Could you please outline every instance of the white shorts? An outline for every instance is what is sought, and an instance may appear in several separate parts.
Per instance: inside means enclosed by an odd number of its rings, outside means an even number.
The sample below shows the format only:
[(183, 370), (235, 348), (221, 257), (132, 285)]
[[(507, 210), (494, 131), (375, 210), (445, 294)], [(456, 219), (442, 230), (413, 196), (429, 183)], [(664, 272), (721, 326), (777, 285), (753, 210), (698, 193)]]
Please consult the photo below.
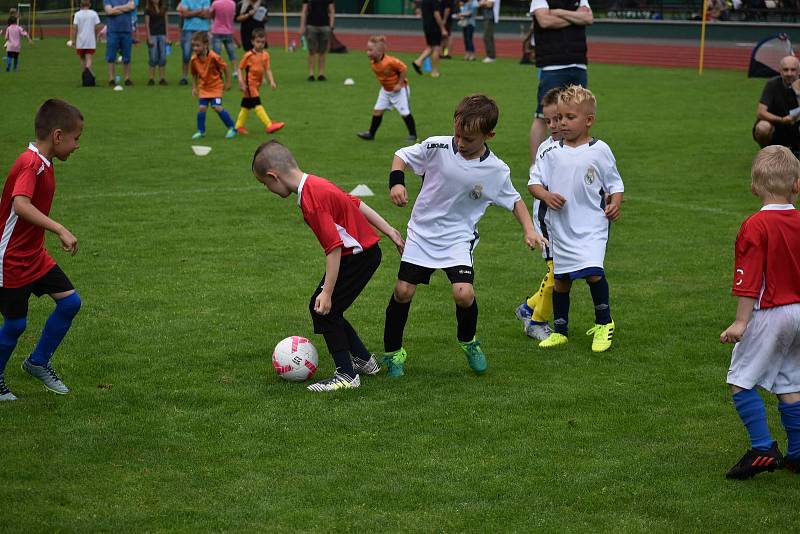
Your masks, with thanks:
[(441, 269), (456, 266), (473, 266), (473, 250), (477, 246), (479, 238), (477, 236), (473, 241), (453, 243), (445, 247), (437, 246), (415, 235), (413, 231), (408, 228), (404, 249), (401, 260), (418, 266)]
[(395, 109), (404, 117), (411, 113), (410, 106), (410, 87), (405, 87), (397, 92), (390, 92), (381, 87), (374, 109), (377, 110), (387, 110)]
[(734, 346), (730, 368), (727, 375), (727, 383), (745, 389), (751, 389), (758, 386), (775, 394), (783, 394), (800, 392), (800, 303), (761, 310), (755, 310), (741, 340)]

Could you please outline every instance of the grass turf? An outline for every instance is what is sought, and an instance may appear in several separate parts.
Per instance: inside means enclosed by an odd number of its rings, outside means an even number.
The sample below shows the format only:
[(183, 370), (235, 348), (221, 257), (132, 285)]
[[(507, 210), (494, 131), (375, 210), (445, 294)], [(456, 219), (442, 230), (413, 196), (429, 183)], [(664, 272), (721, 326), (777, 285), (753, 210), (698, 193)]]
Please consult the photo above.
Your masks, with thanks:
[[(496, 208), (486, 212), (475, 257), (480, 339), (491, 363), (487, 376), (473, 377), (455, 340), (454, 304), (442, 273), (416, 295), (406, 333), (407, 375), (401, 379), (367, 378), (357, 391), (320, 396), (275, 377), (269, 359), (273, 345), (288, 334), (309, 335), (321, 351), (321, 377), (333, 371), (321, 337), (312, 336), (307, 301), (324, 269), (324, 255), (293, 202), (270, 195), (249, 174), (252, 151), (266, 136), (251, 115), (251, 135), (226, 142), (222, 124), (210, 111), (206, 144), (214, 148), (208, 157), (195, 157), (190, 149), (196, 106), (187, 88), (177, 86), (179, 55), (169, 56), (169, 87), (145, 87), (145, 48), (134, 49), (134, 87), (119, 91), (79, 88), (78, 61), (62, 40), (51, 39), (23, 48), (18, 74), (0, 74), (5, 106), (0, 128), (0, 167), (7, 170), (32, 137), (34, 111), (46, 97), (61, 97), (81, 107), (86, 119), (80, 150), (56, 168), (58, 187), (52, 215), (79, 237), (81, 250), (74, 259), (57, 250), (57, 239), (47, 236), (51, 252), (79, 289), (85, 304), (53, 362), (73, 392), (64, 398), (51, 395), (19, 370), (52, 306), (48, 299), (32, 300), (28, 326), (7, 369), (5, 380), (21, 400), (0, 405), (3, 444), (0, 531), (178, 530), (663, 531), (783, 530), (800, 519), (796, 496), (800, 480), (783, 471), (738, 484), (722, 477), (749, 445), (723, 384), (731, 348), (718, 344), (718, 333), (733, 320), (735, 305), (730, 293), (733, 241), (740, 222), (759, 205), (749, 193), (750, 129), (762, 81), (745, 79), (741, 73), (591, 65), (590, 84), (600, 103), (595, 133), (613, 148), (627, 191), (621, 220), (614, 226), (606, 262), (617, 329), (613, 350), (594, 356), (583, 333), (593, 323), (589, 291), (580, 283), (573, 288), (570, 345), (544, 353), (522, 334), (513, 309), (540, 282), (543, 260), (526, 250), (512, 215)], [(385, 186), (393, 151), (404, 144), (405, 128), (396, 112), (386, 114), (376, 142), (362, 142), (353, 134), (367, 128), (378, 87), (362, 52), (329, 57), (329, 83), (305, 82), (305, 55), (271, 50), (278, 91), (261, 90), (269, 114), (289, 125), (276, 136), (293, 149), (302, 169), (327, 177), (347, 189), (366, 182), (378, 195), (366, 201), (403, 231), (411, 210), (391, 207)], [(453, 107), (464, 94), (483, 90), (497, 99), (502, 113), (492, 149), (510, 165), (516, 186), (527, 197), (528, 131), (535, 89), (534, 71), (507, 60), (485, 65), (445, 62), (439, 81), (411, 74), (413, 111), (422, 137), (450, 133)], [(384, 263), (348, 316), (371, 349), (381, 351), (384, 309), (396, 276), (399, 257), (384, 239)], [(768, 400), (771, 428), (785, 446), (773, 400)], [(226, 93), (225, 106), (236, 117), (239, 93)], [(98, 55), (98, 82), (105, 80), (102, 55)]]

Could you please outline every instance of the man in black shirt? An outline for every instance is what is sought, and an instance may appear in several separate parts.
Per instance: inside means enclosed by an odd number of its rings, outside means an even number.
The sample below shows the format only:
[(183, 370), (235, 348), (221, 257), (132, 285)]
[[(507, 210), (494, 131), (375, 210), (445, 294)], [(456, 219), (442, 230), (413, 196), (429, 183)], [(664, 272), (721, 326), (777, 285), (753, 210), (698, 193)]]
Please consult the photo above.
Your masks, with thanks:
[[(300, 35), (305, 36), (309, 54), (308, 64), (309, 72), (308, 81), (326, 81), (325, 70), (325, 57), (329, 49), (331, 34), (334, 28), (335, 14), (334, 0), (303, 0), (300, 18)], [(317, 68), (317, 78), (314, 70), (315, 64)]]
[(413, 67), (417, 74), (422, 74), (422, 63), (430, 55), (432, 67), (431, 76), (435, 78), (439, 77), (438, 65), (442, 41), (443, 36), (447, 36), (448, 32), (445, 26), (440, 9), (441, 4), (441, 0), (422, 0), (421, 5), (421, 14), (426, 43), (426, 47), (420, 55), (412, 64)]
[(797, 100), (800, 92), (800, 82), (798, 78), (800, 67), (800, 60), (794, 56), (785, 56), (780, 63), (780, 75), (772, 78), (766, 83), (758, 105), (756, 122), (753, 128), (753, 138), (762, 147), (770, 145), (782, 145), (794, 150), (800, 149), (800, 134), (798, 130), (797, 120), (800, 116), (800, 105)]

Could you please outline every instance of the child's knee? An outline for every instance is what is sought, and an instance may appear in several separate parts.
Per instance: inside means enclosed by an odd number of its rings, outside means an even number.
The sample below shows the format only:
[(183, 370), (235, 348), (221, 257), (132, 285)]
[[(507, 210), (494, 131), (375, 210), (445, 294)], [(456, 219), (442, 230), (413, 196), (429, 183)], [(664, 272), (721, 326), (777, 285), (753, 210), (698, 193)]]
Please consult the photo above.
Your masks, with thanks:
[(11, 319), (5, 319), (3, 323), (2, 328), (0, 331), (0, 336), (10, 336), (16, 339), (20, 337), (27, 327), (27, 320), (26, 316), (21, 318)]
[(555, 278), (554, 281), (554, 291), (562, 293), (569, 293), (572, 284), (570, 280), (559, 279)]
[(381, 117), (384, 113), (384, 110), (374, 109), (373, 112), (373, 116), (377, 117)]
[(56, 309), (62, 314), (71, 318), (75, 317), (81, 308), (82, 301), (78, 293), (75, 292), (70, 295), (56, 301)]
[(198, 109), (199, 112), (205, 113), (207, 110), (207, 106), (199, 106)]
[(394, 299), (399, 303), (407, 303), (411, 301), (415, 293), (416, 287), (415, 285), (404, 281), (398, 280), (394, 290)]
[(470, 284), (458, 283), (453, 285), (453, 296), (457, 306), (464, 308), (470, 307), (474, 301), (475, 296), (474, 291), (474, 287)]
[(222, 106), (212, 106), (212, 109), (217, 113), (221, 113), (223, 110)]
[(592, 284), (599, 282), (603, 277), (598, 275), (594, 275), (590, 276), (587, 276), (586, 279), (587, 283)]

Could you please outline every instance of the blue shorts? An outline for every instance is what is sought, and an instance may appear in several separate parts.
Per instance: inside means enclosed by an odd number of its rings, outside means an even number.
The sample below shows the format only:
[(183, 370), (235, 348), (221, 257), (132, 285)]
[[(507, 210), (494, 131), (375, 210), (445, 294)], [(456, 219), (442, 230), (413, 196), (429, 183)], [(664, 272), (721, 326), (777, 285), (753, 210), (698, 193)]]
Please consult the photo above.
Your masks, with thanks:
[(124, 64), (129, 64), (131, 59), (132, 35), (130, 32), (109, 32), (107, 36), (106, 61), (110, 63), (116, 62), (117, 51), (120, 52)]
[(571, 273), (554, 274), (554, 278), (558, 280), (568, 280), (572, 281), (579, 279), (586, 278), (592, 276), (604, 276), (604, 269), (601, 267), (589, 267), (577, 271), (569, 272)]
[(552, 70), (539, 70), (539, 81), (537, 99), (536, 118), (543, 118), (541, 102), (543, 97), (549, 90), (570, 85), (580, 85), (584, 87), (588, 87), (588, 77), (586, 69), (575, 67)]
[(200, 98), (198, 101), (199, 106), (203, 106), (207, 107), (209, 106), (213, 107), (222, 106), (222, 97), (217, 97), (215, 98)]

